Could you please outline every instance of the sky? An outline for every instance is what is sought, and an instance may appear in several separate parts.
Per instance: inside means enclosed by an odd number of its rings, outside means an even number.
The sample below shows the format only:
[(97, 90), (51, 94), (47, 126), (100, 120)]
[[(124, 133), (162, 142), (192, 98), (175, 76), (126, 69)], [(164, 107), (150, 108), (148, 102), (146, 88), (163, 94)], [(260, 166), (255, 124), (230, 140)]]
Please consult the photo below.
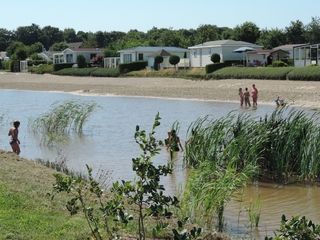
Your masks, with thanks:
[(9, 30), (14, 30), (20, 26), (27, 26), (34, 23), (42, 27), (49, 25), (60, 28), (62, 30), (66, 28), (73, 28), (77, 31), (81, 30), (94, 32), (99, 31), (120, 31), (127, 32), (132, 29), (136, 29), (145, 32), (154, 27), (160, 28), (185, 29), (194, 29), (203, 24), (211, 24), (220, 27), (234, 27), (248, 21), (254, 22), (260, 29), (269, 28), (278, 28), (283, 29), (293, 21), (299, 20), (306, 24), (310, 23), (312, 17), (316, 17), (320, 16), (320, 1), (316, 0), (222, 0), (43, 0), (0, 0), (0, 28), (5, 28)]

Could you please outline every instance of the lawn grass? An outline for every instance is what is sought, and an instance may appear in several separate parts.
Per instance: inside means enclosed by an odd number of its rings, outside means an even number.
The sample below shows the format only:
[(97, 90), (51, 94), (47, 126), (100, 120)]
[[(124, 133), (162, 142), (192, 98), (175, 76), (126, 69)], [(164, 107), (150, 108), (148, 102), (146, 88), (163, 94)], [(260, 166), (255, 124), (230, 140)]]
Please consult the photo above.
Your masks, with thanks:
[(295, 68), (293, 67), (226, 67), (221, 69), (220, 69), (210, 74), (208, 74), (208, 78), (211, 79), (267, 79), (282, 80), (286, 80), (287, 78), (287, 74)]
[(57, 196), (53, 202), (47, 194), (51, 192), (54, 181), (53, 174), (55, 171), (31, 161), (19, 158), (14, 154), (0, 151), (0, 161), (1, 165), (0, 172), (0, 239), (30, 239), (34, 240), (41, 239), (87, 239), (90, 237), (89, 232), (90, 232), (84, 219), (78, 216), (70, 216), (65, 209), (66, 196)]
[(125, 74), (125, 76), (132, 77), (170, 77), (177, 78), (198, 79), (205, 79), (206, 76), (205, 69), (201, 68), (192, 68), (190, 69), (180, 69), (177, 71), (174, 69), (164, 69), (157, 71), (151, 70), (147, 70), (133, 71)]
[(288, 79), (291, 80), (299, 80), (316, 81), (320, 81), (320, 67), (318, 66), (307, 66), (309, 67), (294, 68), (288, 75)]

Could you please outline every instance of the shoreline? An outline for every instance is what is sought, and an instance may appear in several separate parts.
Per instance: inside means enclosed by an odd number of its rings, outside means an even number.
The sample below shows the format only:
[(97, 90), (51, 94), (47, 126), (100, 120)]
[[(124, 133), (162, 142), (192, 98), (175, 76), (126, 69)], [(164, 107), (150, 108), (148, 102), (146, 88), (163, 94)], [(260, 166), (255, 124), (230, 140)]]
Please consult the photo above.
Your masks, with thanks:
[(320, 108), (320, 82), (312, 81), (267, 80), (239, 79), (215, 80), (194, 80), (175, 78), (133, 78), (129, 77), (125, 78), (84, 77), (66, 76), (59, 76), (48, 74), (41, 75), (26, 73), (14, 73), (0, 72), (0, 89), (11, 90), (45, 91), (67, 93), (84, 96), (134, 97), (174, 100), (201, 101), (228, 103), (239, 103), (238, 96), (238, 91), (239, 87), (246, 87), (250, 88), (254, 82), (259, 90), (258, 104), (267, 105), (275, 105), (274, 101), (278, 95), (283, 97), (290, 106), (296, 106), (310, 108)]

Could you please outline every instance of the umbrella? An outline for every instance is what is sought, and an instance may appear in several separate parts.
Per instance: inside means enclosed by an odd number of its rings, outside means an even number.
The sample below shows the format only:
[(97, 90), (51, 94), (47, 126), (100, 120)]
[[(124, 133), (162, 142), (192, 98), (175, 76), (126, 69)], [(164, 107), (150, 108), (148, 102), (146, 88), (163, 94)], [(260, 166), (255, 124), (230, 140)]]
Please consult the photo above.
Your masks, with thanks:
[(250, 51), (254, 51), (256, 49), (249, 47), (242, 47), (238, 48), (232, 51), (234, 52), (241, 53)]
[[(254, 51), (255, 49), (250, 47), (244, 46), (246, 47), (241, 47), (234, 50), (232, 51), (238, 53), (243, 53), (243, 57), (244, 55), (244, 53), (250, 51)], [(247, 54), (246, 57), (247, 59)]]

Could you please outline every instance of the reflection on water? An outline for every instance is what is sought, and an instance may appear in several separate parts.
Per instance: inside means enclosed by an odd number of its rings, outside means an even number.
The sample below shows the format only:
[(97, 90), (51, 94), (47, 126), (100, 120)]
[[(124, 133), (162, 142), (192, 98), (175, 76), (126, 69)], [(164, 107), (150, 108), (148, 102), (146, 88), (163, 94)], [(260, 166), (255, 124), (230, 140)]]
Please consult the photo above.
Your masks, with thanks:
[[(131, 159), (140, 152), (134, 140), (133, 135), (137, 124), (146, 130), (150, 129), (155, 115), (159, 112), (162, 119), (161, 124), (157, 131), (157, 137), (161, 139), (167, 138), (167, 131), (176, 119), (180, 124), (179, 138), (184, 142), (188, 126), (199, 117), (210, 115), (214, 118), (218, 118), (227, 115), (230, 111), (241, 112), (245, 111), (257, 118), (273, 111), (275, 106), (261, 106), (255, 111), (239, 109), (238, 104), (200, 101), (155, 99), (135, 97), (80, 96), (71, 94), (25, 91), (1, 90), (0, 99), (1, 103), (0, 110), (4, 117), (0, 125), (1, 136), (6, 136), (12, 120), (17, 119), (21, 121), (20, 133), (21, 147), (21, 156), (34, 159), (38, 158), (52, 160), (59, 158), (66, 158), (68, 166), (77, 171), (85, 171), (85, 164), (89, 164), (94, 169), (104, 169), (112, 172), (113, 179), (129, 179), (133, 177)], [(226, 219), (233, 231), (244, 232), (248, 217), (244, 209), (246, 204), (256, 195), (261, 195), (262, 209), (260, 233), (264, 236), (264, 232), (269, 232), (279, 226), (281, 214), (285, 212), (288, 216), (299, 214), (308, 216), (316, 221), (320, 220), (319, 195), (317, 188), (297, 186), (279, 187), (270, 185), (252, 186), (246, 189), (241, 207), (239, 202), (232, 202), (226, 211)], [(84, 134), (81, 138), (73, 136), (69, 142), (63, 145), (58, 149), (49, 149), (40, 145), (38, 140), (28, 129), (28, 121), (46, 112), (53, 103), (71, 99), (79, 101), (95, 101), (100, 107), (90, 118), (85, 125)], [(169, 192), (178, 192), (185, 177), (185, 172), (183, 168), (182, 153), (178, 153), (174, 163), (176, 167), (173, 174), (163, 180)], [(164, 148), (156, 159), (156, 163), (166, 163), (170, 157)], [(4, 137), (0, 137), (0, 149), (11, 150), (8, 142)]]

